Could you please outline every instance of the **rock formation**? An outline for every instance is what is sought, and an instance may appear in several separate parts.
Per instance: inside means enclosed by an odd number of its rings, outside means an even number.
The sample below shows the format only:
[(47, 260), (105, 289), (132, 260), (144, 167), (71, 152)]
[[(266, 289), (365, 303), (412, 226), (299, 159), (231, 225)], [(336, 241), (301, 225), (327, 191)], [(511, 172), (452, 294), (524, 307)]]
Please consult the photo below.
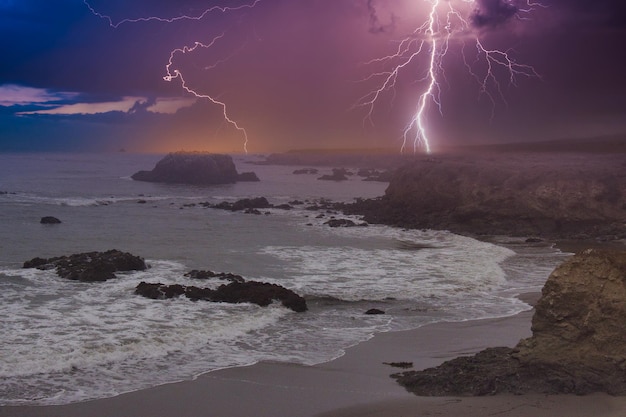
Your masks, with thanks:
[(57, 274), (61, 277), (73, 280), (88, 282), (101, 281), (105, 281), (116, 277), (115, 272), (122, 271), (145, 270), (146, 265), (143, 259), (128, 253), (113, 249), (105, 252), (94, 252), (75, 254), (68, 256), (57, 257), (46, 259), (38, 257), (25, 262), (23, 268), (35, 268), (43, 270), (55, 269)]
[(231, 157), (227, 155), (202, 153), (190, 153), (180, 152), (169, 154), (159, 161), (152, 171), (140, 171), (132, 175), (133, 179), (139, 181), (201, 185), (227, 184), (239, 181), (258, 181), (258, 177), (253, 173), (246, 173), (238, 174), (236, 170), (235, 165)]
[(40, 219), (40, 223), (43, 224), (58, 224), (63, 223), (58, 218), (51, 216), (45, 216)]
[(444, 156), (438, 159), (422, 158), (397, 170), (383, 198), (362, 201), (346, 208), (346, 213), (364, 215), (367, 222), (414, 228), (444, 229), (462, 234), (485, 235), (539, 236), (553, 238), (585, 238), (618, 239), (626, 237), (626, 164), (622, 155), (572, 155), (566, 156), (546, 154), (520, 155), (511, 154)]
[(575, 255), (556, 268), (546, 282), (532, 320), (532, 336), (519, 342), (515, 348), (489, 348), (471, 357), (460, 357), (435, 368), (393, 375), (406, 389), (419, 395), (486, 395), (502, 393), (563, 393), (586, 394), (596, 392), (604, 392), (615, 395), (626, 395), (626, 251), (590, 250)]
[(201, 288), (195, 286), (169, 285), (141, 282), (136, 288), (135, 293), (151, 299), (167, 299), (183, 295), (194, 301), (201, 300), (215, 302), (238, 303), (253, 303), (262, 306), (267, 306), (275, 300), (281, 301), (282, 305), (296, 312), (303, 312), (307, 310), (306, 300), (294, 292), (279, 285), (261, 282), (234, 280), (227, 284), (221, 285), (217, 289)]

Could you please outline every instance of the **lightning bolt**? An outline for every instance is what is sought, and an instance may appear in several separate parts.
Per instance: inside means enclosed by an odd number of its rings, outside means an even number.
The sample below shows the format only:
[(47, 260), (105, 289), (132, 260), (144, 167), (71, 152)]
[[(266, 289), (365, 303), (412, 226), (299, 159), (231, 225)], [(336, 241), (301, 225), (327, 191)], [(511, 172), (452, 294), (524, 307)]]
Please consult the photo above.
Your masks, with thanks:
[[(373, 73), (361, 81), (380, 80), (377, 87), (358, 100), (354, 107), (363, 107), (367, 109), (364, 122), (373, 124), (373, 115), (376, 105), (386, 93), (391, 92), (395, 97), (396, 85), (401, 72), (420, 60), (426, 60), (426, 68), (418, 81), (425, 85), (419, 94), (416, 109), (412, 117), (403, 130), (401, 152), (411, 145), (415, 154), (421, 147), (426, 154), (432, 152), (432, 142), (427, 122), (427, 118), (430, 107), (434, 106), (442, 116), (441, 83), (446, 82), (445, 67), (445, 58), (450, 50), (452, 41), (460, 40), (462, 60), (469, 73), (479, 85), (479, 97), (485, 97), (490, 101), (492, 109), (491, 117), (493, 121), (497, 104), (500, 100), (506, 105), (503, 84), (496, 75), (495, 68), (502, 68), (508, 75), (506, 83), (516, 86), (519, 77), (541, 77), (532, 66), (518, 63), (512, 56), (512, 50), (487, 49), (472, 27), (466, 9), (478, 10), (477, 0), (459, 0), (466, 5), (455, 5), (455, 0), (424, 0), (428, 5), (428, 16), (425, 22), (416, 28), (410, 35), (399, 41), (397, 50), (392, 54), (366, 62), (365, 65), (383, 65), (390, 69)], [(538, 7), (546, 7), (531, 0), (523, 0), (523, 6), (516, 8), (514, 17), (521, 20), (527, 20), (529, 14)], [(470, 63), (465, 52), (469, 38), (473, 44), (476, 52), (474, 61)], [(513, 0), (503, 0), (506, 5), (513, 7)], [(480, 63), (484, 68), (481, 73), (477, 68)]]
[[(198, 92), (187, 83), (181, 70), (174, 67), (174, 59), (176, 55), (183, 54), (192, 53), (200, 48), (206, 49), (210, 48), (225, 36), (225, 32), (213, 38), (210, 42), (206, 43), (196, 41), (192, 46), (188, 45), (172, 50), (169, 55), (169, 59), (165, 67), (167, 75), (163, 76), (163, 81), (170, 82), (176, 79), (180, 80), (182, 89), (188, 93), (200, 99), (205, 99), (221, 107), (224, 120), (231, 125), (242, 134), (244, 140), (243, 147), (245, 153), (248, 154), (248, 134), (245, 128), (240, 125), (237, 121), (230, 116), (225, 102), (211, 95)], [(212, 6), (205, 9), (197, 15), (181, 15), (173, 17), (166, 17), (152, 16), (129, 19), (123, 19), (116, 21), (110, 16), (97, 11), (87, 0), (82, 0), (86, 7), (90, 10), (92, 14), (108, 22), (109, 26), (115, 29), (124, 24), (132, 24), (150, 22), (158, 22), (167, 24), (187, 20), (198, 21), (203, 19), (210, 14), (214, 12), (224, 13), (253, 8), (262, 0), (252, 0), (248, 3), (245, 3), (238, 6)], [(228, 57), (218, 61), (211, 65), (205, 67), (205, 70), (210, 70), (227, 61), (235, 53)]]

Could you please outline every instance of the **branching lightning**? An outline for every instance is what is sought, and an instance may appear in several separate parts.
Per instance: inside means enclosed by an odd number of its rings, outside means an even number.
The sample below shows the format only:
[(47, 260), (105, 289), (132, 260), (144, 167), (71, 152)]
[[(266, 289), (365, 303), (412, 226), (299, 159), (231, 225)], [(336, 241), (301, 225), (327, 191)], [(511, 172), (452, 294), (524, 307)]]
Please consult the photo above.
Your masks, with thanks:
[[(432, 142), (427, 123), (427, 115), (432, 104), (443, 116), (443, 108), (441, 98), (441, 86), (446, 80), (444, 59), (450, 50), (452, 41), (458, 41), (463, 62), (469, 73), (479, 85), (479, 97), (486, 97), (491, 103), (493, 119), (496, 106), (499, 100), (506, 104), (503, 89), (503, 82), (498, 79), (495, 69), (499, 68), (508, 74), (506, 84), (517, 85), (518, 77), (540, 77), (533, 67), (518, 63), (512, 56), (512, 51), (487, 48), (479, 37), (479, 32), (472, 26), (481, 25), (498, 24), (511, 18), (525, 20), (534, 9), (544, 6), (531, 0), (519, 0), (523, 5), (517, 5), (515, 0), (501, 0), (497, 3), (499, 16), (495, 23), (483, 22), (485, 18), (478, 13), (479, 7), (477, 0), (421, 0), (428, 3), (428, 16), (425, 22), (414, 30), (410, 35), (399, 41), (397, 51), (389, 55), (369, 61), (366, 65), (382, 65), (389, 68), (372, 74), (362, 81), (377, 80), (377, 87), (361, 98), (355, 106), (368, 109), (364, 120), (373, 124), (373, 115), (376, 105), (386, 93), (395, 94), (396, 83), (401, 72), (421, 60), (426, 62), (426, 68), (419, 80), (424, 86), (419, 94), (415, 112), (403, 131), (402, 152), (412, 143), (414, 153), (421, 147), (426, 154), (431, 152)], [(470, 62), (465, 51), (470, 40), (475, 49), (474, 60)], [(475, 69), (479, 64), (483, 64), (483, 71)], [(472, 15), (475, 21), (470, 21)]]
[[(170, 82), (176, 79), (180, 80), (182, 89), (188, 93), (200, 99), (205, 99), (221, 107), (224, 120), (231, 125), (242, 134), (244, 140), (243, 147), (245, 153), (248, 153), (248, 135), (246, 129), (241, 126), (235, 119), (230, 116), (225, 102), (216, 98), (215, 96), (199, 92), (193, 88), (187, 83), (181, 70), (174, 67), (174, 59), (177, 54), (183, 54), (192, 53), (200, 48), (209, 49), (226, 35), (222, 33), (213, 38), (210, 42), (206, 43), (196, 41), (192, 46), (188, 45), (172, 50), (169, 55), (169, 59), (165, 67), (166, 75), (162, 77), (164, 81)], [(238, 6), (212, 6), (195, 15), (181, 15), (169, 18), (156, 16), (152, 16), (129, 19), (123, 19), (116, 22), (111, 16), (98, 12), (87, 0), (83, 0), (83, 2), (92, 14), (108, 22), (109, 26), (115, 29), (124, 24), (130, 24), (150, 22), (156, 22), (168, 24), (186, 20), (198, 21), (203, 19), (214, 12), (224, 13), (253, 8), (262, 0), (250, 0), (249, 3), (245, 3)], [(212, 69), (226, 61), (233, 55), (230, 56), (204, 68), (206, 70)]]

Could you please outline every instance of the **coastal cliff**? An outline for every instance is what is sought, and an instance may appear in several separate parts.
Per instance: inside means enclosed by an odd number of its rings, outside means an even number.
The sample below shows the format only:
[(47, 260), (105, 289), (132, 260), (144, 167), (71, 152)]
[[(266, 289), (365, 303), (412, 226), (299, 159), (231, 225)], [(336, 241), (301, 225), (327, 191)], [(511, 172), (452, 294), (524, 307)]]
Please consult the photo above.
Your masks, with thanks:
[(584, 239), (592, 237), (604, 240), (626, 239), (626, 162), (622, 155), (554, 154), (472, 154), (418, 159), (398, 169), (392, 179), (383, 197), (376, 200), (363, 200), (345, 208), (346, 213), (363, 215), (366, 221), (413, 228), (443, 229), (462, 234), (481, 235), (538, 236), (549, 238), (565, 238)]
[(588, 249), (570, 258), (554, 270), (544, 286), (532, 320), (532, 336), (519, 342), (515, 348), (500, 347), (486, 349), (473, 356), (456, 358), (437, 367), (419, 371), (411, 371), (393, 375), (399, 383), (415, 394), (433, 396), (543, 393), (550, 394), (566, 393), (583, 394), (603, 392), (615, 395), (626, 395), (626, 251), (612, 251)]

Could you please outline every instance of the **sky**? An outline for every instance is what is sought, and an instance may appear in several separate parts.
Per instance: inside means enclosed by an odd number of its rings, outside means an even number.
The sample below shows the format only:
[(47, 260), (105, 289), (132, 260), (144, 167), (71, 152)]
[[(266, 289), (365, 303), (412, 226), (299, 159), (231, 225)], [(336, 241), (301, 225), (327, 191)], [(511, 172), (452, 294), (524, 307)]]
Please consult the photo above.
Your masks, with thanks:
[[(183, 0), (176, 2), (157, 0), (0, 0), (0, 151), (116, 151), (161, 152), (195, 150), (218, 152), (266, 152), (316, 148), (402, 148), (404, 131), (415, 121), (422, 96), (429, 86), (432, 44), (439, 48), (433, 75), (438, 87), (425, 99), (421, 127), (433, 149), (456, 144), (499, 143), (610, 135), (626, 133), (626, 5), (622, 0)], [(493, 78), (488, 77), (489, 63), (477, 45), (485, 51), (501, 50), (525, 73), (512, 77), (508, 67), (491, 62)], [(438, 3), (436, 31), (418, 30), (428, 20), (434, 3)], [(415, 125), (408, 138), (411, 143), (419, 128)], [(402, 51), (403, 57), (384, 59)]]

